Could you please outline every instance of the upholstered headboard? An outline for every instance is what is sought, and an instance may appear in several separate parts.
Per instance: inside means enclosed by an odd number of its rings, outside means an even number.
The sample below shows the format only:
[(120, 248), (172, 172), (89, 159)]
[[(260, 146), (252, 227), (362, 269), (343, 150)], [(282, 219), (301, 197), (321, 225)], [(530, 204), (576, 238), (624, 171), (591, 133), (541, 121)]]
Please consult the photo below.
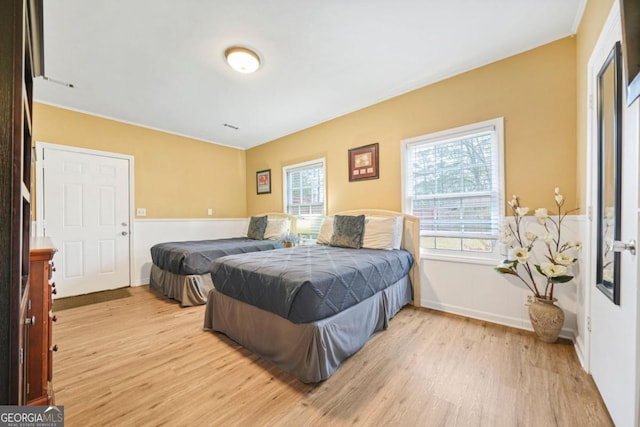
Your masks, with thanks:
[(337, 212), (334, 214), (341, 215), (359, 215), (383, 217), (403, 217), (403, 235), (401, 247), (411, 253), (415, 260), (409, 273), (413, 289), (414, 305), (419, 306), (421, 298), (420, 279), (419, 266), (420, 268), (420, 225), (419, 218), (414, 216), (394, 211), (374, 209), (359, 209)]

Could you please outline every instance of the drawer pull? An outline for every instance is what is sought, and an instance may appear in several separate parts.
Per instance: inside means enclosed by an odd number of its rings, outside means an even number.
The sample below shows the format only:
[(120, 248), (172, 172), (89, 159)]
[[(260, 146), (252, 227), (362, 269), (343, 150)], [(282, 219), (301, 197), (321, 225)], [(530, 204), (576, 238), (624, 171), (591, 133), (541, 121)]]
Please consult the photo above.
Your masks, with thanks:
[(57, 316), (55, 315), (52, 316), (52, 321), (55, 322), (57, 321)]
[(51, 293), (55, 295), (56, 293), (57, 295), (57, 289), (54, 287), (52, 287), (52, 289)]
[(49, 350), (55, 352), (59, 351), (58, 350), (58, 347), (56, 343), (54, 346), (53, 344), (52, 348), (51, 346)]

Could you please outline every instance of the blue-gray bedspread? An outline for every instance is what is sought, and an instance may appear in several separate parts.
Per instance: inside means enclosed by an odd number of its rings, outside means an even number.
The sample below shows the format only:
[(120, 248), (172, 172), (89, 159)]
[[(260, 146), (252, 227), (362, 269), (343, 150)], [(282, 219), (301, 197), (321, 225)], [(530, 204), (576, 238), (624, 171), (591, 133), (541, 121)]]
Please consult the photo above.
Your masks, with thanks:
[(409, 273), (413, 260), (411, 254), (404, 250), (347, 249), (320, 245), (310, 245), (265, 252), (226, 256), (215, 260), (211, 266), (211, 275), (216, 289), (221, 293), (281, 316), (295, 323), (306, 323), (326, 318), (342, 311), (373, 295), (396, 282)]
[(245, 238), (230, 238), (224, 239), (160, 243), (151, 247), (152, 263), (164, 270), (175, 274), (186, 275), (201, 275), (209, 273), (212, 260), (223, 256), (281, 248), (282, 244), (278, 241), (272, 240), (256, 240)]

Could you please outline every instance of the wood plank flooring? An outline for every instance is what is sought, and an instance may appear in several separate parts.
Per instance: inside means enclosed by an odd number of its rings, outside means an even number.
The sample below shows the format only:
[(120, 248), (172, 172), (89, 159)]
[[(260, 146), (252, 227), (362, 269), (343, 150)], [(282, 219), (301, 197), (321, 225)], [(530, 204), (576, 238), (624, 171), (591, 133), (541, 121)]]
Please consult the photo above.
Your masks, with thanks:
[(389, 329), (376, 335), (325, 382), (314, 385), (304, 384), (254, 355), (224, 336), (202, 330), (204, 306), (183, 308), (144, 287), (130, 289), (131, 297), (58, 311), (53, 340), (60, 347), (54, 358), (54, 385), (57, 405), (65, 405), (65, 426), (340, 426), (344, 425), (409, 426), (608, 426), (612, 423), (592, 380), (581, 368), (571, 343), (546, 344), (536, 340), (532, 333), (423, 309), (406, 307), (391, 321)]

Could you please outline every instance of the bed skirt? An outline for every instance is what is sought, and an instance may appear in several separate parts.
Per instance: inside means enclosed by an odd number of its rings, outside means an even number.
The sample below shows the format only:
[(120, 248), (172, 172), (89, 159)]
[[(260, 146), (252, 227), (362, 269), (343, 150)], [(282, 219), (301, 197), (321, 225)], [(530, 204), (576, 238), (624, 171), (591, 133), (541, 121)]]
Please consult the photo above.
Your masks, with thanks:
[(394, 284), (346, 310), (324, 319), (310, 323), (295, 324), (280, 316), (226, 296), (213, 289), (208, 296), (204, 322), (204, 329), (225, 333), (228, 337), (306, 383), (318, 382), (326, 379), (336, 371), (342, 361), (358, 351), (374, 333), (388, 327), (389, 320), (405, 305), (412, 301), (412, 290), (409, 277), (407, 276)]
[(205, 304), (209, 293), (214, 287), (212, 279), (210, 274), (200, 275), (180, 275), (163, 270), (156, 265), (152, 265), (150, 276), (150, 287), (155, 290), (172, 299), (179, 301), (181, 306), (185, 307)]

